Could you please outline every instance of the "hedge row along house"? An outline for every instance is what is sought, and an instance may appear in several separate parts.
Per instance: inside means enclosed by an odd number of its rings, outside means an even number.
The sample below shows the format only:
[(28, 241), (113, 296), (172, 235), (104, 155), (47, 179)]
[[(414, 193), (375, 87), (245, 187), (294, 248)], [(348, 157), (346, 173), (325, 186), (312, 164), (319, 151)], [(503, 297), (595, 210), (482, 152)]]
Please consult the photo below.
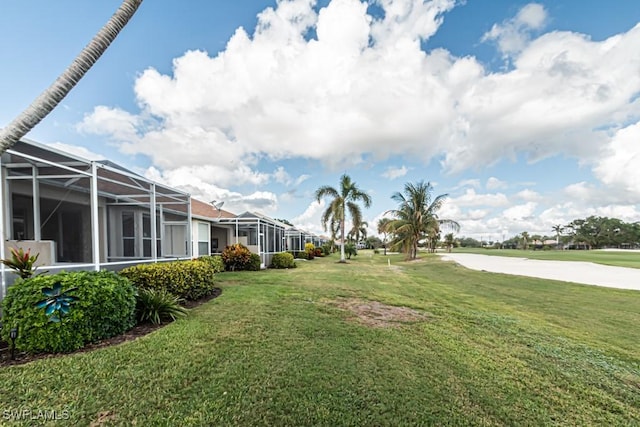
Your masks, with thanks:
[[(100, 161), (90, 160), (24, 138), (0, 157), (2, 183), (0, 190), (0, 230), (4, 244), (0, 246), (0, 259), (10, 257), (10, 248), (20, 248), (39, 254), (37, 268), (51, 272), (81, 270), (119, 270), (132, 264), (188, 259), (221, 252), (228, 244), (241, 243), (260, 255), (263, 267), (269, 265), (274, 254), (293, 247), (287, 236), (291, 227), (264, 215), (248, 212), (237, 215), (193, 198), (187, 193), (152, 181), (107, 160)], [(15, 279), (13, 272), (0, 264), (1, 281), (0, 298), (4, 297), (7, 288)], [(316, 236), (304, 235), (305, 241), (312, 241)]]

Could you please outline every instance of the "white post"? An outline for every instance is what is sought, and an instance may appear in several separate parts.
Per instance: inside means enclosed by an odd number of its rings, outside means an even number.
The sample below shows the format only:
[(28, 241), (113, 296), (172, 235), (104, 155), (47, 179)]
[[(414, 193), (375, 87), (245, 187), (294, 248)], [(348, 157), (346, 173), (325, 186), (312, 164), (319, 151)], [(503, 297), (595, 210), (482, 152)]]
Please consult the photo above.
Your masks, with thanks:
[(340, 262), (346, 262), (345, 255), (345, 229), (344, 231), (345, 223), (345, 201), (343, 201), (342, 211), (341, 232), (341, 257)]
[(41, 227), (40, 206), (40, 202), (38, 174), (38, 167), (34, 165), (32, 168), (32, 183), (33, 205), (33, 216), (34, 238), (35, 241), (41, 241)]
[[(259, 231), (258, 236), (258, 245), (259, 243), (258, 249), (260, 257), (260, 268), (263, 269), (265, 264), (264, 259), (265, 246), (268, 248), (266, 240), (265, 238), (265, 242), (261, 242), (265, 236), (265, 234)], [(260, 230), (260, 226), (259, 224), (258, 230)]]
[(156, 188), (155, 183), (151, 183), (150, 206), (150, 216), (151, 238), (152, 241), (151, 246), (151, 255), (154, 262), (157, 262), (158, 255), (157, 250), (157, 231), (156, 208)]
[(91, 165), (92, 177), (91, 175), (90, 204), (91, 212), (92, 234), (92, 259), (95, 271), (100, 271), (100, 245), (99, 226), (98, 203), (97, 168), (97, 163), (92, 160)]
[(191, 197), (192, 196), (188, 195), (187, 200), (187, 236), (191, 244), (187, 244), (187, 246), (188, 251), (187, 256), (192, 259), (193, 254), (192, 247), (193, 243), (192, 226), (191, 203)]
[[(0, 234), (1, 238), (0, 245), (0, 259), (5, 259), (5, 241), (9, 240), (7, 235), (9, 228), (5, 226), (5, 202), (4, 195), (9, 193), (7, 190), (5, 193), (5, 186), (6, 182), (4, 170), (1, 163), (1, 155), (0, 157), (0, 176), (3, 180), (0, 184)], [(6, 269), (4, 264), (0, 263), (1, 284), (0, 295), (0, 300), (6, 296)]]

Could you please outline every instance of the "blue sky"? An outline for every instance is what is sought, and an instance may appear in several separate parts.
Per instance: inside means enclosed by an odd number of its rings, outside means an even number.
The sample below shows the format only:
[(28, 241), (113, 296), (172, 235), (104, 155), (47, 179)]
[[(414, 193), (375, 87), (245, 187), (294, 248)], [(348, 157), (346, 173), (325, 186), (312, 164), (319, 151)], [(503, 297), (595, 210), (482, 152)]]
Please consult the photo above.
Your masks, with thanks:
[[(337, 185), (340, 174), (346, 172), (373, 197), (373, 205), (364, 215), (371, 225), (394, 206), (390, 196), (407, 182), (431, 181), (437, 194), (450, 194), (441, 216), (461, 222), (461, 235), (498, 240), (524, 231), (552, 235), (551, 226), (591, 215), (614, 216), (630, 222), (640, 218), (640, 2), (624, 0), (601, 1), (411, 0), (295, 0), (287, 1), (237, 0), (232, 2), (145, 0), (136, 15), (107, 52), (60, 106), (27, 136), (86, 156), (107, 158), (148, 177), (183, 189), (203, 200), (224, 200), (231, 211), (253, 210), (289, 220), (312, 231), (321, 232), (319, 216), (323, 206), (313, 202), (313, 190), (324, 184)], [(0, 83), (0, 126), (5, 125), (49, 85), (120, 5), (120, 1), (34, 0), (2, 4), (0, 16), (0, 56), (3, 60)]]

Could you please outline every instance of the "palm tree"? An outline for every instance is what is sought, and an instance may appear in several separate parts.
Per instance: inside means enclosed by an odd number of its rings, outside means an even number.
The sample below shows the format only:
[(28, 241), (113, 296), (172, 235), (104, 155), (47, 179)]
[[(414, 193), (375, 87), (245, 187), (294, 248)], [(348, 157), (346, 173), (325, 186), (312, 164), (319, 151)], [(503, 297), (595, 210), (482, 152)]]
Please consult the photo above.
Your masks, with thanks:
[(340, 186), (339, 191), (331, 186), (322, 186), (316, 190), (315, 197), (318, 202), (325, 197), (331, 197), (332, 199), (322, 216), (322, 223), (325, 230), (327, 230), (327, 223), (332, 224), (332, 230), (334, 225), (339, 225), (341, 236), (341, 257), (340, 262), (346, 262), (344, 249), (345, 241), (345, 223), (346, 211), (348, 210), (354, 225), (362, 224), (362, 213), (357, 202), (362, 201), (365, 207), (369, 208), (371, 204), (371, 199), (369, 195), (358, 188), (348, 175), (343, 174), (340, 179)]
[(555, 225), (552, 227), (552, 231), (556, 232), (556, 250), (559, 246), (559, 239), (560, 235), (564, 230), (565, 227), (561, 225), (557, 224), (559, 225)]
[(387, 226), (387, 231), (394, 233), (393, 246), (402, 248), (408, 259), (416, 259), (419, 241), (425, 237), (431, 240), (439, 234), (441, 225), (447, 226), (455, 231), (459, 231), (460, 225), (452, 220), (438, 218), (437, 213), (445, 201), (447, 194), (439, 195), (432, 200), (433, 186), (428, 182), (421, 181), (416, 184), (406, 182), (403, 193), (397, 192), (390, 197), (399, 204), (398, 209), (387, 211), (395, 217)]
[(363, 221), (359, 224), (354, 223), (352, 228), (347, 237), (354, 240), (356, 244), (362, 240), (366, 240), (368, 223), (369, 222)]
[(451, 252), (453, 245), (454, 247), (455, 241), (454, 235), (453, 233), (449, 233), (447, 234), (446, 234), (444, 239), (444, 243), (447, 248), (447, 252)]
[(528, 245), (529, 239), (530, 238), (529, 233), (525, 231), (521, 233), (522, 240), (523, 244), (523, 250), (527, 250), (528, 249)]
[(387, 253), (387, 234), (388, 230), (387, 228), (391, 220), (388, 218), (383, 217), (378, 221), (377, 226), (377, 230), (379, 234), (383, 234), (384, 238), (383, 239), (384, 255), (388, 254)]
[(101, 56), (133, 16), (143, 0), (124, 0), (116, 12), (80, 53), (63, 73), (56, 79), (54, 83), (35, 99), (29, 107), (4, 128), (0, 130), (0, 154), (5, 152), (15, 144), (55, 108)]

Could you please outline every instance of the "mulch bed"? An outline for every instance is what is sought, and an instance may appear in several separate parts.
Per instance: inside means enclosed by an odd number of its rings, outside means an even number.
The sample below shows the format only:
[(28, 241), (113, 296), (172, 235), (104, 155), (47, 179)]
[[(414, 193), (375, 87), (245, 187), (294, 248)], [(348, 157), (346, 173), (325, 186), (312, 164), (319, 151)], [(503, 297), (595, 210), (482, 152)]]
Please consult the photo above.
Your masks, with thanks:
[[(60, 354), (30, 354), (22, 352), (16, 352), (14, 361), (11, 358), (11, 354), (9, 344), (0, 340), (0, 368), (7, 366), (18, 365), (24, 364), (36, 360), (60, 357), (70, 354), (83, 353), (133, 340), (146, 335), (169, 324), (171, 322), (158, 325), (147, 323), (139, 324), (123, 334), (93, 343), (89, 344), (83, 348), (70, 353)], [(187, 301), (183, 304), (186, 308), (191, 309), (201, 305), (219, 296), (223, 291), (219, 288), (215, 288), (213, 293), (206, 297), (196, 301)]]

